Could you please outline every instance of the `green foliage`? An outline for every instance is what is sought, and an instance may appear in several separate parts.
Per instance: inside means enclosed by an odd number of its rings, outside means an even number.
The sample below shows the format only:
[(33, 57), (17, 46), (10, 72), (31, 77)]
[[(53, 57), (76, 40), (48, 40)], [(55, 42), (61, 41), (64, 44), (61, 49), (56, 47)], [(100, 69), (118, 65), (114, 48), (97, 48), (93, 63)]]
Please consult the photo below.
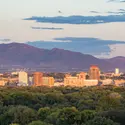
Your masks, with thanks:
[(96, 114), (96, 112), (91, 110), (85, 110), (81, 112), (81, 122), (85, 122), (89, 120), (93, 119)]
[(18, 125), (20, 124), (12, 123), (14, 124), (9, 124), (12, 125)]
[(121, 123), (121, 125), (125, 125), (125, 110), (114, 110), (110, 111), (107, 111), (99, 113), (99, 117), (100, 116), (104, 117), (109, 118), (116, 122)]
[(38, 111), (38, 115), (40, 119), (41, 121), (42, 119), (42, 121), (46, 119), (46, 118), (50, 113), (50, 108), (48, 107), (44, 107), (46, 108), (40, 108)]
[(33, 121), (27, 125), (51, 125), (53, 124), (49, 124), (41, 121)]
[(46, 121), (46, 122), (50, 123), (54, 125), (56, 125), (57, 121), (60, 111), (58, 111), (60, 110), (56, 111), (47, 116)]
[[(0, 90), (0, 125), (35, 125), (91, 125), (118, 125), (117, 122), (121, 125), (125, 125), (125, 88), (123, 87), (106, 86), (102, 86), (100, 87), (87, 87), (81, 88), (73, 87), (57, 87), (53, 88), (41, 87), (1, 87)], [(62, 76), (62, 74), (60, 74), (60, 79)], [(51, 75), (55, 75), (57, 74), (53, 74)]]
[(10, 107), (7, 112), (6, 112), (2, 115), (0, 117), (0, 125), (8, 124), (13, 123), (18, 123), (22, 125), (25, 125), (31, 121), (36, 120), (36, 118), (37, 116), (35, 111), (34, 110), (24, 106), (17, 106), (15, 107)]
[(87, 121), (88, 122), (81, 124), (84, 125), (121, 125), (117, 123), (116, 123), (109, 119), (107, 119), (104, 117), (96, 117), (91, 120)]
[(59, 124), (60, 125), (71, 125), (75, 123), (78, 123), (80, 121), (81, 117), (79, 111), (74, 107), (70, 107), (72, 108), (63, 108), (60, 112), (58, 116), (57, 123), (57, 125)]
[(115, 93), (111, 93), (111, 94), (107, 96), (103, 96), (99, 101), (99, 105), (101, 106), (99, 106), (101, 110), (108, 111), (106, 110), (119, 109), (121, 106), (122, 108), (121, 97), (118, 93), (117, 96)]

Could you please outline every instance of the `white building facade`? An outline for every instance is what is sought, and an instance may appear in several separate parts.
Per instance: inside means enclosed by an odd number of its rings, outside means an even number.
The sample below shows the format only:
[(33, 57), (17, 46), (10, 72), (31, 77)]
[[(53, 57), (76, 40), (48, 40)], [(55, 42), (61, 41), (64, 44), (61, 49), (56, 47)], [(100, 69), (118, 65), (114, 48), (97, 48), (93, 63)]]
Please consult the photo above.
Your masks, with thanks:
[(119, 74), (119, 68), (117, 68), (116, 67), (115, 72), (116, 75)]
[(18, 75), (19, 75), (18, 78), (19, 76), (19, 81), (18, 86), (28, 86), (28, 76), (27, 72), (21, 71), (20, 71)]

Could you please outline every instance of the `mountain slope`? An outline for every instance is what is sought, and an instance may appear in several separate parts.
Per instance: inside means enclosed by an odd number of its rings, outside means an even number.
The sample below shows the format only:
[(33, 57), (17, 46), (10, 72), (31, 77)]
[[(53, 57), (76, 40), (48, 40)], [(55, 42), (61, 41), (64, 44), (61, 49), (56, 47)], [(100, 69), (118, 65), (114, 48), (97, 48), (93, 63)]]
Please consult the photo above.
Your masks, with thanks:
[(92, 64), (97, 65), (103, 70), (110, 70), (115, 68), (115, 63), (117, 62), (114, 63), (110, 60), (104, 60), (96, 58), (90, 55), (86, 55), (78, 52), (74, 52), (62, 49), (55, 48), (51, 50), (37, 48), (26, 44), (18, 43), (11, 43), (9, 44), (0, 44), (0, 64), (15, 65), (21, 65), (27, 67), (33, 67), (31, 66), (38, 67), (47, 67), (56, 68), (57, 71), (66, 70), (72, 69), (72, 68), (81, 70), (86, 69), (88, 69)]
[(110, 58), (112, 59), (107, 59), (108, 63), (109, 62), (116, 67), (120, 68), (121, 69), (125, 69), (125, 57), (119, 56), (118, 57)]

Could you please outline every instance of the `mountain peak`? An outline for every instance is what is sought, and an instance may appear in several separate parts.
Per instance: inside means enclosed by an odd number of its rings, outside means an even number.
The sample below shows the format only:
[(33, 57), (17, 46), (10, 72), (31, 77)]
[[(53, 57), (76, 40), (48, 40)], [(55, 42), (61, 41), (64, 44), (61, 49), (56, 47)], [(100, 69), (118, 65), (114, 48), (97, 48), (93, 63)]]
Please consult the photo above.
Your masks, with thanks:
[(50, 50), (52, 51), (56, 51), (65, 50), (63, 49), (57, 48), (53, 48), (53, 49)]
[[(51, 67), (51, 69), (55, 69), (57, 71), (69, 71), (69, 69), (78, 69), (75, 71), (80, 71), (84, 69), (88, 69), (91, 65), (91, 64), (95, 64), (99, 66), (102, 70), (114, 69), (116, 67), (120, 68), (118, 67), (121, 67), (117, 65), (117, 66), (114, 64), (119, 64), (119, 60), (118, 62), (117, 58), (124, 58), (122, 57), (116, 57), (116, 60), (114, 57), (115, 63), (111, 59), (111, 62), (109, 59), (109, 61), (96, 58), (90, 55), (79, 53), (81, 52), (74, 52), (67, 50), (56, 48), (54, 48), (51, 50), (37, 48), (23, 43), (12, 43), (8, 44), (0, 44), (0, 65), (4, 64), (11, 65), (19, 65), (27, 67), (34, 67), (32, 66), (39, 67), (39, 66), (42, 68), (47, 67)], [(120, 63), (124, 70), (125, 64), (125, 60), (120, 61), (124, 63)]]

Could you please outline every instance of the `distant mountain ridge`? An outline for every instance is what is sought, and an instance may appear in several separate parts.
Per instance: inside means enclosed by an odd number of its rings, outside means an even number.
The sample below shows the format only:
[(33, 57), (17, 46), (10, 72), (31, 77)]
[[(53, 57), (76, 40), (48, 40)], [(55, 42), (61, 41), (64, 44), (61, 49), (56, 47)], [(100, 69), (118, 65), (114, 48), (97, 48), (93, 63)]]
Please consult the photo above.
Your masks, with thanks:
[(26, 67), (42, 67), (47, 68), (45, 67), (50, 67), (50, 69), (55, 69), (55, 71), (68, 71), (71, 69), (75, 69), (79, 71), (80, 70), (89, 69), (90, 65), (98, 65), (101, 69), (105, 71), (110, 70), (114, 70), (115, 67), (122, 69), (125, 69), (125, 57), (117, 57), (109, 59), (99, 59), (90, 55), (79, 53), (81, 52), (74, 52), (67, 50), (62, 49), (54, 48), (50, 50), (46, 49), (42, 49), (31, 46), (26, 44), (20, 43), (12, 43), (8, 44), (0, 44), (0, 65), (20, 65)]

